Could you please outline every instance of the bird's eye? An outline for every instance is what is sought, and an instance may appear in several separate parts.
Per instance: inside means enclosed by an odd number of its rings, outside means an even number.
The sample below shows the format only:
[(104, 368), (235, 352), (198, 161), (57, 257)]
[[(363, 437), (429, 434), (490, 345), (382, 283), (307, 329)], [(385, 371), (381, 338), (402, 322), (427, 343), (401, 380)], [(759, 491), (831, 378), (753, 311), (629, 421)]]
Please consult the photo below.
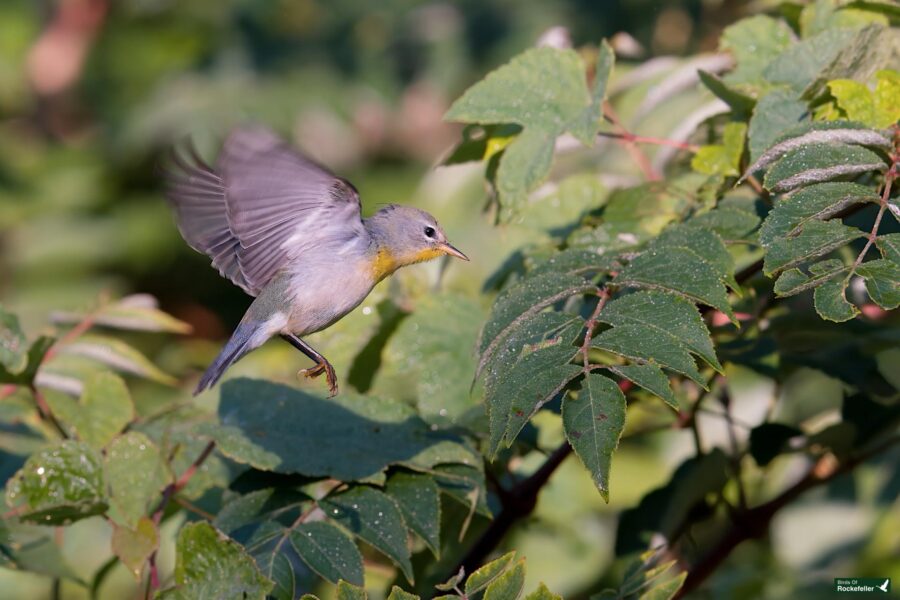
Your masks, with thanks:
[(427, 238), (433, 238), (435, 234), (435, 229), (429, 226), (424, 229), (424, 232)]

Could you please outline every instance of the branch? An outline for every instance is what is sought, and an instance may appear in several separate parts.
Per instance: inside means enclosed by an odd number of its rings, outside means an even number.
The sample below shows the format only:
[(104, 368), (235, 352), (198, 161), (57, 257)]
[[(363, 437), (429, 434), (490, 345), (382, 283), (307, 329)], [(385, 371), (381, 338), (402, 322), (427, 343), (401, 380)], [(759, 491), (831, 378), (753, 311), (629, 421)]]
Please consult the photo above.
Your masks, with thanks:
[[(215, 441), (210, 441), (201, 453), (194, 461), (175, 481), (164, 488), (161, 499), (151, 516), (154, 525), (158, 526), (169, 503), (175, 494), (185, 487), (214, 450)], [(154, 591), (159, 587), (159, 579), (156, 561), (157, 551), (154, 551), (149, 558), (150, 570), (148, 583), (145, 593), (145, 598), (149, 599)]]
[(648, 181), (658, 181), (662, 178), (653, 168), (651, 163), (645, 154), (638, 147), (633, 136), (623, 124), (610, 103), (607, 100), (604, 104), (604, 114), (608, 120), (619, 129), (626, 149), (632, 158), (637, 164)]
[(688, 574), (682, 587), (673, 599), (677, 600), (684, 597), (698, 587), (709, 577), (737, 546), (745, 541), (762, 537), (768, 530), (771, 522), (777, 512), (808, 490), (823, 485), (852, 470), (860, 464), (900, 443), (900, 435), (891, 437), (837, 466), (832, 463), (832, 455), (825, 455), (818, 460), (802, 479), (772, 500), (744, 512), (737, 513), (735, 522), (731, 529), (724, 534), (716, 545), (698, 562), (688, 569)]

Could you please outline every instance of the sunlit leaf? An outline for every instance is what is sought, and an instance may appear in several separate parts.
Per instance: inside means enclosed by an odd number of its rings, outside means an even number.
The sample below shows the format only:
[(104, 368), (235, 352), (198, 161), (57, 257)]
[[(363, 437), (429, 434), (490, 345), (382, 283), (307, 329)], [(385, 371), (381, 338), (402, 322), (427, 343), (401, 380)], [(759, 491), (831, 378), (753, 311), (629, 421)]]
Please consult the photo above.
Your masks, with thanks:
[(108, 508), (102, 460), (96, 451), (84, 443), (72, 441), (66, 441), (31, 455), (23, 466), (6, 485), (6, 500), (8, 505), (24, 511), (18, 515), (21, 519), (47, 525), (64, 525), (80, 519), (103, 513)]
[(172, 477), (157, 446), (142, 433), (130, 431), (115, 439), (106, 449), (105, 464), (107, 481), (110, 491), (110, 519), (133, 528), (144, 515), (148, 515), (160, 501), (163, 488), (171, 481)]
[(153, 521), (148, 517), (143, 517), (138, 520), (133, 528), (121, 525), (114, 525), (111, 545), (113, 552), (135, 577), (140, 582), (144, 565), (152, 554), (159, 547), (159, 533)]
[(186, 524), (179, 533), (176, 546), (175, 587), (160, 594), (161, 598), (183, 599), (210, 598), (242, 598), (263, 600), (274, 584), (262, 575), (253, 560), (238, 543), (231, 540), (205, 521)]

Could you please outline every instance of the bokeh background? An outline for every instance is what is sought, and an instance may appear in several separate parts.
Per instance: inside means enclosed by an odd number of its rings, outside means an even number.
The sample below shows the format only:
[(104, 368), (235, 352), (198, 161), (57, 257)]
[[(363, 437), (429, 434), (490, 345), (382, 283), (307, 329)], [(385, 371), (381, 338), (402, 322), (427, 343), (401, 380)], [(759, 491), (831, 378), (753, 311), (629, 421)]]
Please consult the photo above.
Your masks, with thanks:
[[(398, 0), (3, 0), (0, 4), (0, 303), (19, 315), (32, 338), (56, 311), (85, 311), (104, 297), (146, 292), (158, 298), (162, 308), (194, 326), (191, 336), (175, 344), (164, 336), (142, 336), (134, 342), (166, 370), (189, 384), (214, 355), (250, 301), (241, 291), (223, 279), (179, 238), (154, 169), (170, 146), (190, 136), (209, 158), (232, 124), (254, 121), (270, 125), (359, 187), (367, 215), (386, 202), (412, 203), (433, 212), (473, 262), (417, 266), (380, 285), (369, 300), (341, 324), (311, 340), (330, 358), (352, 388), (406, 398), (437, 424), (480, 409), (475, 398), (455, 404), (448, 416), (439, 398), (431, 406), (415, 396), (428, 386), (427, 374), (406, 372), (404, 359), (412, 351), (378, 342), (400, 324), (402, 313), (426, 302), (443, 303), (473, 341), (493, 296), (482, 292), (485, 283), (514, 248), (548, 239), (548, 228), (574, 220), (582, 207), (554, 206), (532, 210), (517, 222), (497, 227), (483, 210), (486, 197), (480, 165), (438, 166), (458, 138), (459, 128), (441, 119), (453, 99), (485, 73), (540, 40), (570, 41), (576, 47), (610, 37), (621, 59), (616, 73), (626, 73), (629, 61), (713, 51), (723, 26), (765, 4), (722, 0), (464, 0), (457, 2)], [(668, 479), (675, 465), (692, 452), (689, 432), (673, 432), (624, 446), (614, 461), (612, 502), (605, 506), (576, 458), (567, 460), (542, 495), (534, 519), (516, 528), (504, 546), (528, 556), (528, 590), (541, 580), (569, 599), (618, 581), (612, 558), (616, 514)], [(756, 546), (738, 549), (733, 564), (712, 582), (724, 597), (759, 597), (762, 589), (788, 594), (810, 571), (827, 572), (848, 546), (864, 559), (869, 531), (893, 527), (835, 488), (813, 507), (788, 510), (773, 529), (774, 554)], [(803, 370), (783, 388), (748, 371), (731, 370), (729, 379), (738, 417), (758, 422), (764, 409), (787, 394), (799, 398), (795, 406), (841, 405), (841, 385), (817, 371)], [(69, 527), (62, 551), (79, 572), (92, 573), (109, 557), (108, 530), (94, 518)], [(232, 372), (295, 382), (294, 373), (306, 364), (286, 344), (272, 343), (240, 363)], [(50, 598), (50, 579), (0, 568), (0, 598)], [(187, 392), (150, 383), (134, 383), (139, 408)], [(107, 579), (99, 597), (126, 598), (134, 595), (134, 582), (122, 568)], [(562, 439), (558, 419), (538, 417), (541, 446), (551, 447)], [(669, 131), (683, 115), (676, 107), (656, 118)], [(88, 598), (85, 588), (65, 584), (62, 598)], [(465, 394), (471, 373), (459, 373), (457, 388), (442, 393)], [(516, 466), (526, 472), (541, 461), (537, 453)], [(161, 552), (162, 570), (171, 569), (172, 552)], [(890, 539), (869, 554), (882, 561)], [(198, 400), (214, 407), (215, 393)], [(470, 346), (451, 350), (469, 357)], [(4, 482), (11, 470), (0, 463)]]

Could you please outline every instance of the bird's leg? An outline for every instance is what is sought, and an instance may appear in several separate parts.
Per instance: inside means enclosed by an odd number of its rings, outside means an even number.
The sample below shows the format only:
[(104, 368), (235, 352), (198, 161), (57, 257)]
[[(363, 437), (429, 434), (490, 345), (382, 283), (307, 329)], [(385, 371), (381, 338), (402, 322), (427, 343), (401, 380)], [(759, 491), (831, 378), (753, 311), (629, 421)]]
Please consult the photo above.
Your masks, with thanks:
[(281, 337), (316, 363), (313, 367), (299, 371), (297, 375), (302, 375), (309, 378), (316, 378), (324, 372), (331, 396), (337, 395), (338, 388), (334, 369), (327, 359), (296, 335), (290, 334), (281, 334)]

